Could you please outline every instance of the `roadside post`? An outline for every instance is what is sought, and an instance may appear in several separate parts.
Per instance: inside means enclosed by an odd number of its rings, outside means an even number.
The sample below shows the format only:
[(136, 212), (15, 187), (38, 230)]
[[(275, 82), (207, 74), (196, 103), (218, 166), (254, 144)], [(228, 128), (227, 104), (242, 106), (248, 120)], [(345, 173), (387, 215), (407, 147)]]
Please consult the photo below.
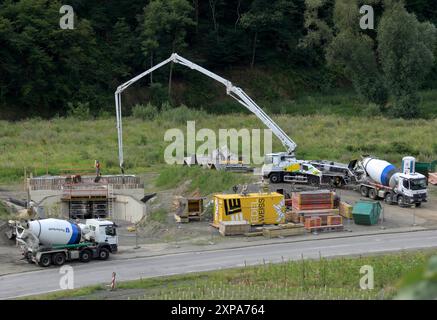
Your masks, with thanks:
[(413, 222), (412, 226), (417, 226), (416, 221), (416, 212), (415, 207), (412, 207), (413, 215)]
[(138, 227), (136, 224), (135, 231), (135, 245), (134, 249), (139, 249), (140, 247), (138, 244)]

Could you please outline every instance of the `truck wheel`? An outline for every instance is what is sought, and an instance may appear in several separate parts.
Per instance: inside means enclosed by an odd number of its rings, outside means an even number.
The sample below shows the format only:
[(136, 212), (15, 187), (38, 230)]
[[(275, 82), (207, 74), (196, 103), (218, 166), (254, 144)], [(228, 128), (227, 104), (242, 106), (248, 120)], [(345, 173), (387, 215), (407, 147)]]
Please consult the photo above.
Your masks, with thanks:
[(109, 256), (109, 250), (105, 248), (101, 248), (103, 249), (100, 249), (99, 254), (99, 259), (102, 260), (107, 260)]
[(360, 192), (363, 197), (368, 197), (369, 195), (369, 189), (365, 186), (361, 186), (360, 188)]
[(92, 258), (92, 252), (91, 254), (90, 250), (82, 250), (79, 255), (79, 259), (81, 262), (85, 262), (85, 263), (89, 262)]
[(62, 266), (65, 262), (66, 261), (66, 257), (64, 253), (58, 253), (54, 255), (52, 260), (54, 265), (58, 266)]
[(50, 266), (52, 261), (51, 256), (50, 254), (43, 254), (40, 258), (38, 265), (42, 267), (46, 267)]
[(418, 202), (420, 203), (415, 203), (415, 207), (420, 207), (422, 203)]
[(385, 203), (386, 203), (390, 205), (394, 204), (393, 203), (393, 197), (392, 193), (388, 192), (388, 194), (387, 192), (384, 199)]
[(373, 200), (377, 200), (378, 198), (377, 193), (375, 189), (369, 189), (368, 193), (369, 197)]
[(272, 174), (270, 177), (270, 182), (273, 183), (279, 183), (281, 179), (280, 178), (279, 174)]
[(345, 184), (343, 179), (339, 177), (334, 177), (330, 179), (330, 185), (333, 187), (339, 188), (343, 186)]
[(397, 200), (398, 205), (401, 207), (405, 207), (405, 200), (403, 196), (399, 196)]
[(33, 263), (32, 257), (32, 253), (31, 252), (27, 252), (25, 255), (25, 258), (28, 263), (31, 264)]
[(308, 179), (308, 181), (311, 186), (315, 186), (316, 187), (320, 185), (320, 179), (317, 177), (313, 176), (309, 176)]

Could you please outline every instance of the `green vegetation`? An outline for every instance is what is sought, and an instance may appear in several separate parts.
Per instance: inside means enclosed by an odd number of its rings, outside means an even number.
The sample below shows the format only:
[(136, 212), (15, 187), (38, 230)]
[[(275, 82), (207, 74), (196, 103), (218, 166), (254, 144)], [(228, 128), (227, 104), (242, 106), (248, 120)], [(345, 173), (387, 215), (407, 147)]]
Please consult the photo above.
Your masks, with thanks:
[[(277, 264), (269, 264), (193, 274), (139, 280), (119, 283), (117, 287), (117, 296), (126, 291), (126, 298), (138, 299), (294, 299), (392, 299), (396, 294), (400, 285), (400, 279), (421, 268), (435, 251), (426, 251), (422, 252), (408, 252), (378, 256), (370, 256), (354, 258), (342, 258), (294, 261)], [(81, 297), (90, 299), (110, 297), (112, 293), (104, 291), (104, 286), (96, 286), (91, 288), (60, 292), (31, 298), (40, 299), (52, 299)], [(359, 285), (361, 277), (360, 268), (365, 265), (371, 265), (374, 270), (374, 290), (361, 290)], [(85, 295), (79, 290), (86, 290)]]
[(69, 298), (85, 296), (91, 294), (92, 294), (99, 290), (103, 290), (103, 286), (99, 285), (94, 285), (96, 286), (91, 286), (78, 289), (76, 289), (68, 291), (62, 291), (51, 293), (47, 295), (36, 296), (34, 297), (29, 297), (28, 299), (44, 300), (49, 299), (53, 300), (65, 298)]
[[(436, 88), (435, 70), (437, 65), (433, 55), (436, 41), (434, 24), (437, 20), (437, 4), (425, 1), (407, 0), (403, 1), (383, 0), (367, 1), (375, 10), (375, 30), (359, 30), (359, 7), (364, 1), (336, 0), (222, 0), (218, 1), (180, 0), (106, 0), (104, 5), (95, 1), (69, 0), (75, 14), (74, 30), (59, 29), (60, 7), (64, 4), (59, 0), (5, 0), (0, 3), (0, 118), (10, 120), (23, 119), (37, 116), (46, 118), (68, 115), (85, 118), (113, 111), (113, 94), (117, 86), (150, 66), (161, 61), (175, 51), (228, 78), (243, 88), (258, 101), (273, 103), (285, 100), (292, 101), (308, 94), (313, 95), (328, 91), (354, 88), (360, 95), (379, 104), (388, 101), (383, 108), (389, 115), (416, 116), (421, 103), (417, 96), (417, 88)], [(198, 106), (210, 112), (229, 110), (236, 105), (225, 101), (224, 89), (200, 75), (171, 64), (131, 87), (123, 96), (124, 114), (128, 115), (135, 104), (149, 101), (158, 106), (169, 100), (173, 106), (184, 104), (191, 108)]]
[(198, 189), (202, 195), (207, 195), (212, 193), (230, 189), (235, 185), (249, 182), (255, 178), (252, 174), (246, 174), (227, 172), (212, 170), (207, 170), (200, 167), (191, 167), (169, 166), (160, 171), (160, 174), (156, 181), (156, 186), (159, 188), (174, 188), (186, 181), (190, 181), (189, 188), (189, 192)]
[[(347, 162), (367, 153), (382, 157), (396, 164), (400, 163), (402, 157), (408, 154), (418, 157), (418, 161), (431, 161), (437, 159), (437, 143), (435, 139), (437, 120), (407, 120), (368, 116), (355, 117), (353, 110), (358, 111), (360, 105), (352, 99), (349, 103), (338, 96), (304, 98), (291, 105), (283, 105), (293, 116), (284, 113), (272, 117), (298, 143), (297, 156), (303, 159), (329, 159)], [(117, 138), (114, 118), (103, 118), (92, 120), (81, 120), (71, 117), (48, 120), (33, 119), (17, 122), (0, 121), (0, 183), (17, 181), (23, 177), (25, 168), (35, 175), (48, 174), (58, 174), (68, 169), (81, 169), (93, 175), (93, 166), (95, 158), (101, 161), (103, 174), (118, 173)], [(161, 188), (168, 188), (186, 178), (193, 180), (191, 187), (214, 192), (216, 187), (231, 186), (236, 182), (233, 175), (202, 171), (198, 168), (169, 168), (164, 165), (164, 150), (170, 143), (163, 140), (165, 130), (172, 128), (179, 128), (185, 133), (187, 120), (196, 120), (196, 129), (209, 128), (218, 133), (219, 129), (265, 128), (254, 115), (240, 114), (216, 115), (184, 107), (168, 109), (164, 106), (153, 120), (145, 121), (140, 118), (128, 117), (124, 119), (124, 147), (126, 173), (138, 173), (164, 170), (158, 183)], [(280, 151), (284, 149), (277, 138), (273, 137), (273, 151)], [(316, 109), (325, 102), (332, 114), (325, 114), (324, 109)], [(436, 94), (425, 93), (424, 96), (431, 98)], [(426, 105), (432, 109), (430, 100)], [(370, 109), (363, 109), (368, 113)]]
[(415, 270), (402, 279), (401, 285), (401, 289), (396, 297), (397, 299), (406, 300), (410, 300), (414, 299), (419, 300), (428, 300), (437, 298), (437, 256), (432, 256), (429, 260), (427, 264), (420, 267)]
[(6, 220), (9, 217), (10, 213), (7, 209), (3, 202), (1, 200), (0, 202), (0, 219)]
[(153, 221), (161, 223), (165, 223), (167, 219), (167, 211), (164, 209), (159, 209), (155, 211), (153, 211), (151, 212), (149, 216), (148, 216), (151, 221)]
[[(316, 1), (307, 0), (306, 25), (308, 33), (302, 44), (306, 47), (315, 47), (326, 49), (326, 58), (329, 66), (337, 70), (347, 78), (351, 80), (355, 89), (363, 98), (380, 106), (381, 110), (389, 108), (393, 116), (408, 118), (416, 117), (418, 113), (417, 106), (420, 102), (418, 91), (427, 75), (431, 72), (434, 62), (434, 53), (437, 41), (437, 30), (432, 23), (419, 21), (414, 13), (409, 13), (403, 2), (388, 0), (381, 1), (377, 0), (370, 3), (374, 9), (375, 15), (374, 20), (376, 24), (375, 30), (363, 29), (359, 23), (361, 17), (359, 9), (363, 1), (353, 0), (335, 0), (332, 17), (324, 14), (328, 0)], [(335, 28), (328, 28), (331, 17)]]

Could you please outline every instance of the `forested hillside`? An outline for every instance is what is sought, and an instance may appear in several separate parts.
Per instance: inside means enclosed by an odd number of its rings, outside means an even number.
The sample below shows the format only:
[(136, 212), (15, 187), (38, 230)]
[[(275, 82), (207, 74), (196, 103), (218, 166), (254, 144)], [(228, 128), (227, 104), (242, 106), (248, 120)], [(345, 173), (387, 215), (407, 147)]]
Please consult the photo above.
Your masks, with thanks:
[[(416, 109), (421, 103), (419, 90), (436, 88), (435, 71), (437, 1), (409, 0), (404, 3), (394, 0), (114, 0), (68, 0), (75, 13), (75, 27), (72, 31), (59, 28), (60, 8), (64, 3), (57, 0), (2, 0), (0, 6), (0, 119), (14, 120), (36, 116), (45, 117), (62, 116), (77, 112), (92, 116), (113, 111), (113, 93), (119, 84), (176, 52), (227, 77), (246, 90), (259, 102), (292, 101), (310, 92), (322, 94), (340, 90), (353, 91), (364, 101), (375, 105), (375, 111), (405, 118), (421, 115)], [(176, 66), (170, 76), (169, 68), (162, 69), (129, 90), (124, 98), (127, 114), (135, 103), (151, 102), (158, 107), (167, 100), (174, 106), (185, 104), (189, 107), (210, 110), (234, 110), (232, 101), (224, 98), (224, 90), (200, 75)], [(359, 9), (362, 4), (371, 4), (375, 11), (375, 30), (363, 30), (359, 28)]]

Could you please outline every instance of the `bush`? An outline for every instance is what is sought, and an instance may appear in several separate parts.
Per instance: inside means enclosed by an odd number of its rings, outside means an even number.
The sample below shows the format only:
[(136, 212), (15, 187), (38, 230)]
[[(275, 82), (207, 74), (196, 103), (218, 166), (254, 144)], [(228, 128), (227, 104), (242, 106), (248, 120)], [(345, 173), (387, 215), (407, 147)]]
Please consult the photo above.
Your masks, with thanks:
[(207, 103), (206, 106), (206, 111), (212, 114), (220, 114), (241, 113), (249, 113), (249, 111), (244, 107), (234, 100), (232, 99), (227, 98), (224, 100), (216, 101), (211, 103)]
[(178, 106), (180, 107), (168, 109), (168, 105), (164, 104), (160, 116), (161, 119), (165, 121), (170, 121), (176, 123), (184, 124), (188, 121), (193, 120), (197, 121), (208, 116), (208, 113), (202, 110), (191, 109), (184, 105)]
[(67, 116), (70, 117), (80, 120), (87, 120), (91, 118), (90, 108), (88, 102), (84, 103), (78, 102), (74, 104), (70, 102), (66, 105), (68, 105)]
[(163, 87), (161, 83), (152, 83), (149, 88), (150, 96), (150, 100), (151, 104), (158, 106), (168, 101), (168, 94), (167, 89)]
[(369, 103), (363, 110), (363, 114), (368, 117), (377, 116), (377, 115), (381, 115), (381, 107), (376, 104), (372, 103)]
[(418, 105), (420, 101), (420, 99), (416, 94), (412, 94), (410, 95), (405, 95), (397, 98), (394, 105), (393, 112), (393, 116), (408, 119), (414, 118), (418, 116)]
[(132, 112), (133, 117), (144, 120), (153, 120), (158, 114), (158, 110), (155, 106), (150, 103), (149, 102), (146, 106), (137, 104), (133, 107)]

